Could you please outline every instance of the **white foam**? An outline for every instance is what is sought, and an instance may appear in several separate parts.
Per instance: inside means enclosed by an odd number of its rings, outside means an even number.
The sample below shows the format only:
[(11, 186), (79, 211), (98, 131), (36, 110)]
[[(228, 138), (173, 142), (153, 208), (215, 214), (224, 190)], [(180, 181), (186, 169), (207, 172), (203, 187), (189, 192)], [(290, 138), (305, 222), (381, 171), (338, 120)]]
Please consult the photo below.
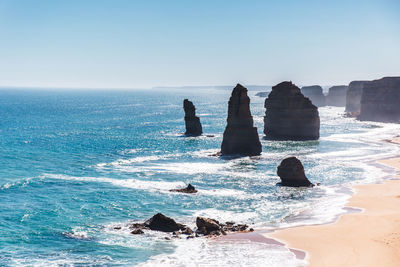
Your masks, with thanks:
[(178, 246), (173, 254), (163, 254), (151, 257), (148, 261), (136, 266), (245, 266), (294, 267), (306, 266), (306, 261), (296, 259), (295, 255), (283, 246), (247, 241), (215, 241), (198, 238), (187, 240), (177, 240), (173, 243)]
[(108, 183), (112, 184), (116, 186), (125, 187), (134, 189), (154, 191), (154, 190), (161, 191), (167, 191), (171, 189), (184, 187), (186, 183), (180, 182), (153, 181), (147, 181), (135, 179), (118, 179), (102, 177), (81, 177), (71, 176), (59, 174), (45, 174), (40, 177), (45, 178), (65, 180), (75, 181), (92, 182)]

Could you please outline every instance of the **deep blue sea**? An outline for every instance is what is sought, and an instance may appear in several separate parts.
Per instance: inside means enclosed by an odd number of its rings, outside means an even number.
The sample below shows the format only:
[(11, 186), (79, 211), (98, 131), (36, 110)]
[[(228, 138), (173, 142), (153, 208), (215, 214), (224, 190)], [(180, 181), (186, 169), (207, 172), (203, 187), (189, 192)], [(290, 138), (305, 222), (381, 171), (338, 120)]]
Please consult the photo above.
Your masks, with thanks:
[[(231, 91), (210, 89), (194, 90), (165, 89), (161, 90), (42, 90), (0, 89), (0, 266), (136, 266), (304, 266), (304, 262), (282, 246), (260, 243), (218, 241), (201, 238), (186, 240), (166, 240), (164, 233), (148, 232), (144, 235), (131, 235), (125, 224), (134, 220), (143, 221), (160, 212), (192, 227), (198, 215), (248, 224), (255, 229), (268, 229), (297, 225), (329, 222), (344, 211), (343, 207), (349, 197), (349, 186), (353, 184), (375, 182), (390, 174), (390, 170), (381, 169), (371, 163), (375, 159), (399, 154), (398, 147), (383, 140), (399, 133), (400, 125), (357, 121), (343, 116), (344, 108), (324, 107), (319, 109), (321, 120), (321, 137), (319, 141), (295, 142), (261, 140), (263, 151), (261, 157), (228, 159), (211, 156), (219, 150), (226, 122), (227, 105)], [(276, 167), (286, 156), (295, 156), (302, 160), (308, 177), (312, 182), (320, 182), (321, 186), (306, 189), (277, 187)], [(189, 98), (195, 105), (205, 133), (215, 137), (184, 138), (183, 98)], [(253, 95), (257, 92), (250, 91), (251, 109), (261, 139), (263, 135), (264, 99)], [(183, 187), (189, 182), (200, 191), (194, 195), (171, 193), (169, 189)], [(114, 226), (122, 226), (123, 230), (115, 230)]]

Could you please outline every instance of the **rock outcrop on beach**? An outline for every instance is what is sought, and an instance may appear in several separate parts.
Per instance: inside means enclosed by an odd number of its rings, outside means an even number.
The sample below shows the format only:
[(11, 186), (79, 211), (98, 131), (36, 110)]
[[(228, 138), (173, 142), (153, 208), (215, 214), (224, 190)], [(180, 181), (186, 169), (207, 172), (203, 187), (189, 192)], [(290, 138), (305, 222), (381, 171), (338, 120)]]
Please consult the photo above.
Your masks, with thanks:
[(172, 189), (168, 191), (173, 192), (186, 193), (190, 194), (199, 192), (195, 189), (195, 187), (190, 184), (187, 184), (189, 185), (185, 188), (177, 189)]
[(184, 99), (183, 103), (183, 107), (185, 112), (185, 118), (184, 116), (186, 129), (185, 135), (188, 136), (198, 136), (202, 134), (202, 125), (201, 125), (199, 117), (196, 116), (195, 111), (195, 107), (192, 102), (187, 99)]
[(236, 224), (233, 222), (227, 222), (224, 224), (217, 221), (218, 220), (202, 217), (197, 217), (196, 220), (196, 224), (197, 228), (196, 233), (198, 235), (213, 236), (226, 235), (227, 232), (234, 232), (253, 231), (253, 229), (247, 230), (248, 229), (248, 225), (244, 224)]
[(305, 175), (304, 168), (300, 160), (295, 157), (290, 157), (283, 160), (277, 168), (277, 175), (281, 178), (281, 182), (277, 184), (283, 186), (296, 187), (310, 187), (315, 186), (307, 178)]
[(346, 104), (345, 113), (346, 111), (349, 115), (353, 115), (356, 116), (359, 114), (361, 106), (361, 99), (363, 88), (366, 83), (368, 83), (368, 81), (353, 81), (349, 84), (346, 96)]
[(264, 119), (264, 132), (267, 139), (280, 140), (315, 140), (319, 138), (320, 119), (319, 118), (318, 108), (312, 104), (310, 100), (303, 95), (298, 87), (291, 82), (283, 82), (273, 87), (271, 92), (265, 102), (266, 113)]
[(326, 105), (326, 99), (324, 93), (323, 95), (323, 90), (321, 86), (317, 85), (312, 85), (314, 86), (305, 86), (301, 88), (301, 91), (304, 96), (309, 98), (314, 105), (318, 107), (321, 107)]
[[(182, 235), (186, 235), (188, 239), (201, 236), (214, 236), (225, 235), (229, 232), (250, 232), (254, 230), (252, 228), (248, 229), (248, 225), (244, 224), (237, 224), (233, 222), (220, 223), (216, 220), (210, 218), (200, 217), (196, 217), (196, 225), (197, 229), (195, 233), (190, 227), (176, 222), (175, 220), (160, 213), (158, 213), (143, 223), (132, 223), (127, 226), (131, 232), (131, 234), (137, 235), (144, 234), (144, 230), (151, 230), (164, 232), (168, 233), (172, 233), (172, 237), (178, 238)], [(113, 230), (121, 230), (123, 226), (115, 226)]]
[(376, 121), (381, 122), (400, 122), (400, 77), (386, 77), (381, 79), (372, 81), (364, 84), (362, 92), (361, 102), (360, 109), (360, 114), (357, 118), (360, 120)]
[(253, 118), (250, 111), (250, 100), (247, 94), (247, 89), (238, 83), (237, 85), (233, 90), (228, 105), (228, 112), (227, 125), (224, 132), (221, 148), (221, 155), (235, 155), (252, 156), (259, 155), (262, 149), (257, 130), (257, 128), (253, 126)]
[(344, 107), (346, 104), (346, 96), (348, 88), (348, 86), (342, 85), (340, 86), (333, 86), (329, 88), (329, 91), (327, 96), (326, 97), (326, 105), (331, 106)]

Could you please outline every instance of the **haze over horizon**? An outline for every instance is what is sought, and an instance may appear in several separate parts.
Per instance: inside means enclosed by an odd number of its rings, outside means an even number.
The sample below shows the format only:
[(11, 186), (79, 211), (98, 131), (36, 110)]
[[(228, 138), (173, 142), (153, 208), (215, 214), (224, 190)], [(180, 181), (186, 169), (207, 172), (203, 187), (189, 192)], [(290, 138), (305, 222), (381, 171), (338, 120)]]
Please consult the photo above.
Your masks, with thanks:
[(273, 85), (284, 80), (290, 80), (300, 85), (315, 84), (325, 85), (346, 84), (353, 80), (367, 80), (400, 75), (400, 2), (395, 0), (349, 1), (278, 1), (203, 1), (197, 3), (177, 1), (97, 1), (0, 0), (0, 87), (124, 88), (145, 88), (161, 86), (189, 86), (243, 84)]

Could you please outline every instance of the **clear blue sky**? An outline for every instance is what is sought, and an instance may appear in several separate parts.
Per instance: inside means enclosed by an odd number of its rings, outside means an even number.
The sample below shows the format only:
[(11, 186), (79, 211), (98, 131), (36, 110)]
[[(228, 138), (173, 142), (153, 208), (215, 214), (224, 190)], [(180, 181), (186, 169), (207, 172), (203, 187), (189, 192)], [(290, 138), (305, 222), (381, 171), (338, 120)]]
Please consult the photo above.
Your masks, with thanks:
[(236, 0), (160, 1), (146, 0), (139, 1), (131, 0), (0, 0), (0, 86), (16, 86), (130, 88), (179, 85), (228, 85), (240, 82), (247, 84), (275, 84), (283, 80), (292, 80), (298, 84), (345, 84), (356, 79), (372, 79), (390, 75), (400, 75), (400, 0), (340, 0), (330, 1), (284, 0), (278, 1)]

